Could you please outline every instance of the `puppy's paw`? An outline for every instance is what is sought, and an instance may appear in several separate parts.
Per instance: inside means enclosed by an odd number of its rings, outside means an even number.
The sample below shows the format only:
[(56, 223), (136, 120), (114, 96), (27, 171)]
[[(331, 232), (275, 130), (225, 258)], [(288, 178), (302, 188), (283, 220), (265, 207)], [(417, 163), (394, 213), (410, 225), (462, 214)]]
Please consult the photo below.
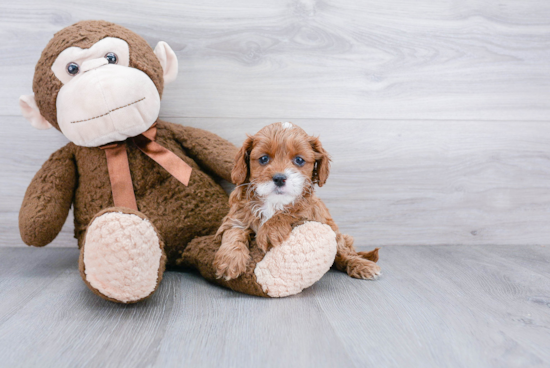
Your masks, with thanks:
[(377, 262), (379, 260), (379, 256), (378, 252), (380, 248), (375, 248), (374, 250), (367, 252), (358, 252), (357, 254), (364, 258), (373, 262)]
[(248, 249), (246, 247), (221, 247), (218, 251), (215, 256), (213, 265), (216, 271), (216, 278), (223, 278), (227, 281), (238, 277), (246, 271), (246, 267), (249, 259), (250, 258)]
[(267, 232), (263, 231), (260, 229), (256, 235), (256, 243), (259, 249), (263, 251), (266, 254), (269, 248), (269, 242), (267, 234)]
[(371, 261), (361, 257), (355, 257), (348, 261), (347, 268), (347, 274), (353, 278), (364, 279), (369, 279), (373, 280), (378, 278), (381, 274), (381, 268), (375, 263)]
[(290, 234), (291, 231), (286, 232), (288, 231), (278, 230), (280, 231), (274, 231), (270, 232), (268, 236), (271, 244), (274, 247), (280, 246), (283, 242), (289, 238)]

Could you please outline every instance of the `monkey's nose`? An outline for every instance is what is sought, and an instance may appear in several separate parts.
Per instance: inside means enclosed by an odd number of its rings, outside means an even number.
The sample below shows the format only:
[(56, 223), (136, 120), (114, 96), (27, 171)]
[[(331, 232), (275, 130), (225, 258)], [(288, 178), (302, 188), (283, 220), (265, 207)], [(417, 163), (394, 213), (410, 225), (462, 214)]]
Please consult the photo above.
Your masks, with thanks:
[(91, 59), (92, 60), (87, 60), (83, 63), (81, 67), (81, 71), (82, 73), (95, 69), (104, 65), (108, 64), (108, 62), (106, 58), (102, 57), (101, 58)]
[(277, 187), (281, 187), (284, 186), (287, 179), (286, 175), (282, 174), (275, 174), (273, 177), (273, 181)]

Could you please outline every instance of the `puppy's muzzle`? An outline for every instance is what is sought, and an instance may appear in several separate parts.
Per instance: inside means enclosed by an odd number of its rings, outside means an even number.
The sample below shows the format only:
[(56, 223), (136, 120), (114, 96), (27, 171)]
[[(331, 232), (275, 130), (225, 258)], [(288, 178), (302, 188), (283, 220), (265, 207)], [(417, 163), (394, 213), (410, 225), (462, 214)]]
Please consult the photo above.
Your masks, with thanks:
[(278, 173), (273, 176), (273, 181), (277, 187), (282, 187), (284, 186), (287, 179), (287, 176), (283, 174)]

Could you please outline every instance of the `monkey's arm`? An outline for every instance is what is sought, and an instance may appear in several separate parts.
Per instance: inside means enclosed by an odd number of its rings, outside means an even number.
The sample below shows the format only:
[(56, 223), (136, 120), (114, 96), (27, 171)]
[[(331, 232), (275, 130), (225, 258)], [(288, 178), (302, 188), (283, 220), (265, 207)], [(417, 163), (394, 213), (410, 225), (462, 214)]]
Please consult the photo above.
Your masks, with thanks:
[(197, 128), (183, 126), (176, 124), (170, 124), (176, 139), (186, 150), (191, 157), (202, 167), (224, 179), (231, 182), (231, 173), (234, 163), (234, 159), (238, 150), (233, 144), (213, 133)]
[(34, 177), (26, 191), (19, 215), (19, 227), (22, 240), (28, 245), (41, 247), (47, 245), (57, 236), (66, 220), (74, 195), (76, 183), (76, 166), (72, 149), (73, 145), (68, 144), (51, 155)]

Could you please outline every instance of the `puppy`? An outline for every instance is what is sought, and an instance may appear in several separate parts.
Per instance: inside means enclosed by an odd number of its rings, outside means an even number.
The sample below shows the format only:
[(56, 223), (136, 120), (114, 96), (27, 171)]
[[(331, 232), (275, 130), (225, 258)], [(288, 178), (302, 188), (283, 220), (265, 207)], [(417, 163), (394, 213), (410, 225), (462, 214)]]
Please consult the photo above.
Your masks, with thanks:
[(219, 278), (223, 277), (227, 280), (236, 278), (245, 271), (250, 256), (249, 249), (249, 242), (254, 235), (258, 247), (266, 252), (272, 247), (276, 247), (286, 240), (294, 227), (309, 221), (315, 221), (329, 225), (336, 234), (337, 252), (334, 264), (336, 268), (347, 273), (351, 277), (363, 279), (375, 279), (380, 273), (380, 267), (375, 263), (378, 259), (378, 248), (370, 252), (356, 252), (353, 246), (353, 237), (341, 234), (325, 205), (314, 193), (314, 185), (323, 186), (328, 178), (331, 158), (323, 148), (318, 138), (306, 135), (306, 131), (289, 122), (272, 124), (263, 128), (255, 136), (248, 136), (236, 157), (231, 179), (237, 186), (230, 196), (229, 202), (231, 207), (216, 235), (222, 242), (215, 256), (214, 264)]

